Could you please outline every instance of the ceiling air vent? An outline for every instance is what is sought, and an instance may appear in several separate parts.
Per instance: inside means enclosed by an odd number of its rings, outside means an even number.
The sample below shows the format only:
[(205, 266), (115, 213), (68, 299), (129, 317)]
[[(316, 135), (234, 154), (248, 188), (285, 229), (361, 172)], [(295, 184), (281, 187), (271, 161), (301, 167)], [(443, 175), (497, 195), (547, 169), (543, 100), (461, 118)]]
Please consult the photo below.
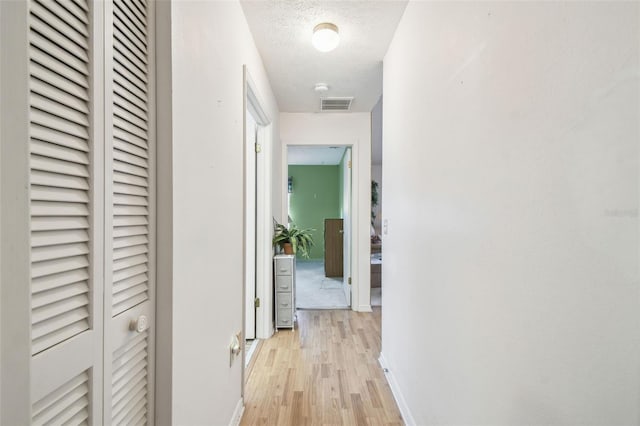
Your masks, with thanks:
[(354, 97), (328, 97), (326, 98), (321, 98), (321, 102), (320, 111), (349, 111)]

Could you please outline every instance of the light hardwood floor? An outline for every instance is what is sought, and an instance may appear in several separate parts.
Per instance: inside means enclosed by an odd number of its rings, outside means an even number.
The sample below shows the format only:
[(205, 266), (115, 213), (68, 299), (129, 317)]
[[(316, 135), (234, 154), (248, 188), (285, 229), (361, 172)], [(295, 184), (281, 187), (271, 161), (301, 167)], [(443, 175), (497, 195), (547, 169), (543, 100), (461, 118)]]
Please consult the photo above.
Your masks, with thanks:
[(328, 310), (298, 311), (298, 324), (295, 331), (285, 330), (279, 331), (271, 339), (263, 341), (253, 360), (245, 390), (245, 411), (240, 425), (403, 425), (402, 419), (377, 359), (380, 351), (380, 308), (374, 308), (374, 313), (360, 313), (347, 310)]

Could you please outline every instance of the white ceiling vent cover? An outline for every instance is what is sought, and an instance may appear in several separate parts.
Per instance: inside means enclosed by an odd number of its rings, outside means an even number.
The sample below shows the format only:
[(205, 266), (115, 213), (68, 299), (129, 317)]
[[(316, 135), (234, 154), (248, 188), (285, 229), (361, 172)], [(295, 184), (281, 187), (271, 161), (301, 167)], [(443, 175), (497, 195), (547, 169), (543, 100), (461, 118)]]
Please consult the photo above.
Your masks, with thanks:
[(349, 111), (351, 107), (351, 104), (354, 98), (352, 97), (326, 97), (321, 99), (320, 111)]

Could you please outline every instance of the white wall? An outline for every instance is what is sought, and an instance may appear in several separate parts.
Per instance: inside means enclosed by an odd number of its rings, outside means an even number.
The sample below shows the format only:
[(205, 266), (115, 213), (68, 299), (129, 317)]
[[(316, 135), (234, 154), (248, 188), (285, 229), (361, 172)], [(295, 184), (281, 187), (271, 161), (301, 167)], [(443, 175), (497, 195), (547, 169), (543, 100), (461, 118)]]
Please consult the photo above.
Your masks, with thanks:
[(384, 60), (384, 163), (385, 215), (390, 230), (384, 238), (383, 353), (398, 394), (404, 399), (408, 423), (448, 425), (472, 424), (509, 425), (635, 425), (640, 422), (639, 331), (639, 124), (640, 3), (591, 2), (410, 2)]
[(162, 123), (170, 133), (161, 135), (159, 164), (170, 166), (170, 180), (160, 178), (162, 195), (159, 199), (169, 211), (159, 211), (159, 225), (164, 219), (164, 240), (172, 247), (159, 247), (159, 258), (171, 262), (170, 277), (160, 278), (158, 294), (159, 317), (171, 317), (171, 321), (160, 322), (172, 339), (157, 350), (172, 352), (158, 359), (158, 379), (171, 386), (157, 399), (167, 405), (158, 407), (158, 423), (187, 425), (206, 424), (228, 424), (241, 397), (241, 359), (229, 368), (229, 345), (234, 334), (242, 330), (243, 252), (243, 64), (246, 64), (272, 121), (273, 140), (279, 153), (278, 108), (239, 2), (193, 1), (174, 1), (164, 10), (163, 23), (170, 26), (170, 36), (159, 41), (159, 49), (170, 49), (170, 72), (160, 73), (158, 79), (168, 85), (159, 87), (159, 100), (163, 101), (159, 115), (172, 123)]
[[(371, 149), (371, 118), (369, 113), (280, 113), (280, 137), (282, 145), (281, 158), (281, 181), (280, 186), (282, 195), (286, 189), (287, 145), (352, 145), (352, 203), (354, 222), (353, 230), (352, 293), (352, 306), (355, 311), (370, 311), (370, 225), (370, 177)], [(282, 196), (280, 223), (286, 223), (286, 196)]]

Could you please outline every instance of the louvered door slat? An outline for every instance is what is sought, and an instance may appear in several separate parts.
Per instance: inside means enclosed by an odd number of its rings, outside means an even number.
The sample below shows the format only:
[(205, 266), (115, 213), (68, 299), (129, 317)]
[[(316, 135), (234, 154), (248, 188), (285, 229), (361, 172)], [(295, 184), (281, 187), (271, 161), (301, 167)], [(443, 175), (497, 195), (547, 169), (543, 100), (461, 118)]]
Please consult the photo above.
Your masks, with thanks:
[[(134, 275), (119, 281), (114, 281), (114, 294), (116, 294), (126, 290), (126, 289), (143, 284), (147, 283), (148, 277), (145, 266), (140, 264), (137, 268), (142, 271), (142, 272), (137, 275)], [(131, 274), (131, 270), (126, 270)]]
[(86, 190), (80, 190), (56, 187), (49, 187), (41, 185), (32, 185), (32, 200), (45, 201), (57, 201), (73, 203), (89, 203), (89, 197)]
[(31, 206), (32, 216), (88, 216), (89, 212), (87, 206), (82, 204), (76, 203), (50, 202), (42, 201), (32, 201)]
[(148, 107), (144, 100), (146, 97), (146, 93), (128, 80), (125, 75), (121, 75), (120, 70), (114, 74), (114, 81), (118, 84), (114, 88), (114, 93), (134, 104), (143, 111), (148, 111)]
[(85, 255), (89, 253), (89, 248), (88, 244), (82, 243), (75, 244), (59, 244), (42, 247), (32, 247), (32, 262), (39, 262), (51, 260)]
[(67, 107), (81, 112), (86, 114), (90, 111), (86, 101), (71, 94), (61, 88), (54, 87), (48, 82), (35, 78), (31, 78), (31, 91), (49, 99), (56, 99), (57, 102)]
[(147, 38), (148, 32), (146, 22), (147, 22), (146, 15), (146, 7), (147, 7), (146, 3), (142, 4), (138, 3), (137, 6), (134, 1), (129, 1), (115, 0), (114, 3), (140, 31), (144, 34), (144, 38), (143, 42), (147, 45)]
[(134, 165), (145, 169), (149, 168), (148, 162), (146, 158), (135, 155), (116, 149), (114, 151), (114, 160), (117, 160), (123, 163)]
[(115, 227), (113, 236), (117, 239), (128, 236), (147, 235), (148, 233), (148, 228), (145, 226), (120, 226), (116, 228)]
[(50, 246), (60, 244), (76, 243), (89, 241), (89, 236), (86, 230), (78, 229), (72, 229), (74, 230), (56, 231), (33, 232), (31, 241), (32, 243), (32, 247)]
[(35, 292), (32, 301), (32, 307), (37, 308), (82, 294), (86, 293), (85, 283), (81, 282), (77, 282), (72, 284), (50, 290)]
[(46, 52), (49, 56), (70, 67), (72, 70), (85, 76), (89, 76), (89, 71), (87, 63), (78, 58), (47, 38), (43, 35), (36, 32), (31, 32), (30, 37), (31, 45), (43, 52)]
[[(90, 193), (89, 127), (91, 122), (89, 102), (90, 36), (88, 11), (69, 1), (61, 2), (33, 0), (30, 9), (29, 30), (30, 148), (31, 186), (30, 190), (31, 206), (32, 353), (38, 353), (89, 329), (89, 295), (90, 291), (89, 270), (90, 241), (88, 230), (91, 198)], [(59, 424), (75, 418), (83, 418), (82, 410), (88, 406), (86, 391), (84, 398), (69, 402), (60, 406), (63, 410), (48, 419)]]
[(132, 51), (124, 46), (118, 39), (114, 39), (114, 64), (115, 62), (117, 72), (125, 77), (145, 94), (147, 93), (147, 77), (141, 73), (145, 73), (146, 64), (138, 59)]
[(86, 0), (72, 0), (68, 1), (60, 2), (61, 5), (74, 16), (80, 20), (85, 25), (89, 23), (88, 14), (89, 9)]
[(31, 131), (31, 140), (33, 141), (46, 142), (87, 153), (89, 149), (86, 138), (82, 137), (83, 136), (78, 137), (71, 134), (59, 131), (52, 128), (44, 127), (32, 122)]
[(82, 43), (89, 35), (84, 21), (84, 23), (66, 9), (56, 2), (52, 1), (43, 3), (32, 3), (31, 12), (41, 17), (48, 22), (54, 22), (58, 24), (55, 26), (66, 26), (67, 32), (66, 34), (79, 44), (82, 45)]
[(32, 335), (32, 339), (37, 342), (41, 338), (60, 331), (73, 329), (73, 331), (78, 328), (83, 328), (88, 323), (88, 312), (80, 307), (77, 309), (66, 311), (64, 313), (59, 315), (48, 321), (34, 324)]
[(74, 230), (77, 229), (86, 229), (90, 227), (86, 217), (48, 217), (32, 217), (31, 223), (33, 231), (61, 230), (68, 229)]
[(54, 73), (36, 62), (33, 62), (31, 66), (31, 75), (35, 78), (49, 85), (57, 88), (67, 94), (82, 100), (86, 101), (90, 100), (87, 97), (86, 88), (69, 79)]
[(32, 292), (34, 296), (39, 293), (47, 291), (71, 284), (85, 281), (89, 279), (89, 275), (87, 270), (83, 268), (84, 269), (77, 269), (70, 271), (66, 271), (62, 273), (48, 275), (32, 280)]
[[(113, 117), (114, 126), (118, 129), (134, 136), (143, 140), (146, 145), (147, 135), (146, 131), (127, 121), (122, 119), (121, 117), (117, 115)], [(126, 140), (126, 136), (122, 139)], [(115, 129), (114, 132), (115, 135)]]
[(113, 232), (120, 232), (117, 228), (122, 227), (134, 227), (140, 225), (147, 225), (149, 222), (147, 217), (141, 216), (123, 216), (119, 217), (114, 217), (114, 226), (117, 230)]
[(32, 30), (36, 31), (41, 35), (82, 62), (88, 62), (88, 56), (87, 51), (88, 47), (86, 41), (79, 40), (80, 42), (73, 40), (73, 36), (74, 32), (66, 25), (55, 26), (56, 22), (52, 20), (45, 21), (32, 10), (33, 18), (31, 22), (31, 26)]
[(131, 9), (131, 5), (126, 2), (120, 1), (114, 1), (114, 13), (118, 18), (118, 22), (128, 22), (128, 28), (133, 34), (138, 42), (143, 46), (143, 50), (146, 51), (148, 45), (147, 40), (147, 31), (143, 21), (142, 21), (136, 16), (132, 16), (130, 12), (136, 9)]
[(141, 408), (146, 408), (147, 404), (146, 398), (148, 382), (148, 355), (147, 351), (148, 333), (143, 332), (127, 341), (124, 345), (114, 352), (112, 380), (112, 424), (129, 424), (125, 419), (131, 419), (138, 415)]
[[(141, 72), (146, 73), (137, 77), (146, 83), (148, 78), (146, 74), (147, 67), (146, 49), (132, 42), (131, 41), (124, 32), (128, 31), (126, 28), (118, 25), (118, 20), (113, 20), (117, 23), (114, 29), (114, 49), (126, 58), (129, 63), (135, 65)], [(126, 62), (120, 62), (122, 66), (126, 66)], [(122, 58), (118, 58), (119, 61)]]
[[(59, 424), (64, 424), (65, 417), (68, 421), (84, 411), (84, 419), (88, 419), (89, 409), (88, 411), (89, 376), (86, 371), (80, 375), (72, 379), (50, 394), (33, 404), (32, 409), (33, 414), (32, 421), (32, 425)], [(81, 422), (73, 424), (82, 424)], [(83, 417), (81, 413), (79, 417)]]
[(114, 9), (115, 14), (120, 19), (114, 20), (115, 26), (118, 30), (116, 37), (118, 37), (120, 42), (127, 45), (134, 54), (142, 59), (146, 60), (146, 44), (139, 38), (139, 34), (135, 29), (135, 25), (130, 25), (131, 23), (125, 24), (121, 18), (124, 16), (116, 6)]
[[(146, 178), (148, 177), (148, 173), (147, 169), (133, 164), (121, 161), (115, 160), (114, 163), (114, 169), (115, 171)], [(145, 186), (149, 186), (145, 182)]]
[(89, 125), (89, 120), (87, 112), (78, 111), (63, 104), (65, 98), (60, 98), (56, 101), (38, 94), (32, 91), (30, 102), (32, 107), (56, 116), (60, 119), (86, 127)]
[(144, 187), (133, 185), (118, 183), (114, 183), (113, 189), (115, 194), (121, 194), (138, 196), (143, 197), (147, 197), (149, 194), (148, 189)]
[(62, 272), (86, 268), (89, 264), (88, 260), (86, 256), (76, 256), (76, 257), (54, 260), (56, 261), (39, 262), (32, 265), (32, 279), (38, 278), (47, 275), (57, 274)]
[(48, 70), (56, 73), (59, 75), (50, 77), (52, 84), (55, 84), (54, 80), (60, 77), (65, 79), (72, 83), (84, 88), (88, 88), (89, 84), (87, 76), (77, 71), (70, 67), (67, 67), (65, 63), (50, 54), (45, 50), (40, 49), (33, 45), (30, 53), (32, 65), (33, 63), (40, 69), (31, 74), (34, 76), (39, 78), (42, 74), (42, 70)]
[(68, 122), (60, 120), (59, 117), (36, 108), (31, 108), (30, 112), (31, 124), (40, 125), (43, 127), (52, 129), (55, 131), (68, 134), (77, 138), (88, 139), (88, 132), (86, 127), (72, 122)]
[(147, 111), (139, 105), (141, 102), (135, 98), (135, 96), (128, 95), (127, 97), (123, 97), (116, 92), (114, 95), (114, 103), (123, 109), (133, 114), (138, 118), (142, 120), (145, 125), (148, 119)]
[(148, 129), (146, 119), (142, 119), (133, 114), (129, 111), (124, 109), (117, 104), (114, 104), (114, 110), (115, 116), (124, 121), (138, 128), (137, 133), (141, 132), (145, 133)]
[(149, 241), (146, 235), (128, 235), (124, 237), (114, 239), (114, 249), (117, 249), (126, 247), (130, 247), (140, 245), (147, 245)]
[(32, 154), (31, 159), (31, 169), (36, 170), (66, 175), (76, 176), (86, 178), (89, 176), (89, 172), (86, 166), (82, 164), (57, 159), (49, 157), (40, 156), (36, 154)]
[(133, 206), (148, 206), (148, 201), (147, 197), (143, 196), (135, 196), (127, 195), (116, 193), (114, 196), (114, 204), (126, 206), (126, 205)]
[(114, 138), (114, 149), (115, 149), (121, 152), (127, 153), (146, 160), (148, 159), (148, 153), (146, 149), (140, 147), (126, 141), (122, 141)]
[(138, 276), (147, 272), (148, 270), (146, 263), (146, 257), (143, 261), (135, 264), (131, 264), (116, 271), (115, 271), (113, 276), (114, 282), (114, 286), (118, 285), (119, 283), (132, 278), (133, 277)]
[(46, 172), (38, 170), (32, 170), (31, 179), (32, 184), (44, 186), (47, 185), (51, 187), (75, 189), (88, 190), (88, 182), (84, 179), (68, 175), (64, 175)]

